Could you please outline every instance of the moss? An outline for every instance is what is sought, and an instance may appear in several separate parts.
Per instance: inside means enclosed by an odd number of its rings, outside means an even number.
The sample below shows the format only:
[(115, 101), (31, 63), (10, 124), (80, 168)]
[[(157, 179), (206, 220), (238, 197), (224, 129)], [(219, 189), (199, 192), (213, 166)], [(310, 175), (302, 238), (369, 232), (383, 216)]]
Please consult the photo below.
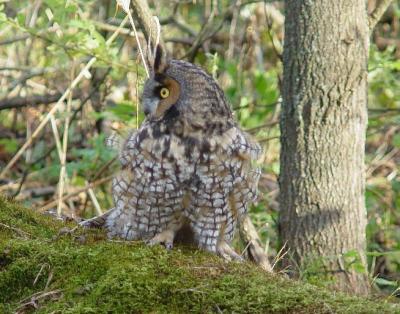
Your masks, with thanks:
[(83, 234), (81, 230), (71, 235), (58, 235), (64, 224), (0, 198), (0, 292), (0, 312), (11, 313), (34, 296), (37, 300), (37, 313), (148, 313), (206, 313), (210, 312), (245, 313), (400, 313), (399, 305), (388, 303), (381, 300), (371, 300), (347, 296), (303, 283), (285, 279), (277, 275), (267, 275), (250, 263), (227, 263), (215, 256), (185, 247), (178, 247), (169, 252), (159, 247), (148, 247), (136, 242), (114, 242), (106, 241), (104, 236), (99, 230)]

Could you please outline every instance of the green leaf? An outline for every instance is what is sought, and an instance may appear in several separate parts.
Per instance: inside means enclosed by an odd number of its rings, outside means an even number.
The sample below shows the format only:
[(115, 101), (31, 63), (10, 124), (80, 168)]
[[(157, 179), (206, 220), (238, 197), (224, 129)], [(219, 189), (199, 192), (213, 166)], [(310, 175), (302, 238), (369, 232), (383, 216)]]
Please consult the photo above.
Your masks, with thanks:
[(69, 21), (68, 24), (69, 27), (73, 27), (78, 28), (83, 30), (94, 31), (95, 29), (94, 24), (87, 20), (81, 20), (76, 19)]
[(400, 258), (400, 251), (392, 251), (380, 252), (375, 251), (371, 252), (367, 252), (368, 257), (369, 256), (373, 256), (376, 257), (385, 256), (398, 255)]
[(1, 12), (0, 13), (0, 22), (4, 22), (7, 21), (7, 17), (5, 13)]
[(396, 134), (393, 136), (392, 143), (395, 147), (400, 148), (400, 134)]
[(364, 265), (362, 263), (358, 262), (357, 263), (353, 263), (351, 266), (352, 269), (357, 273), (365, 273), (366, 270)]
[(378, 278), (375, 279), (375, 283), (377, 283), (379, 285), (388, 286), (397, 287), (400, 285), (395, 281), (393, 281), (378, 277)]
[(18, 13), (16, 19), (16, 20), (18, 23), (18, 24), (22, 26), (25, 25), (26, 15), (23, 13)]
[(16, 152), (18, 148), (18, 143), (16, 139), (0, 139), (0, 146), (3, 146), (6, 152), (12, 154)]
[(359, 253), (355, 250), (350, 250), (352, 251), (349, 251), (343, 254), (343, 257), (346, 258), (357, 258), (359, 257)]
[(72, 184), (75, 186), (82, 186), (82, 187), (86, 185), (86, 181), (87, 179), (81, 176), (75, 176), (72, 181)]

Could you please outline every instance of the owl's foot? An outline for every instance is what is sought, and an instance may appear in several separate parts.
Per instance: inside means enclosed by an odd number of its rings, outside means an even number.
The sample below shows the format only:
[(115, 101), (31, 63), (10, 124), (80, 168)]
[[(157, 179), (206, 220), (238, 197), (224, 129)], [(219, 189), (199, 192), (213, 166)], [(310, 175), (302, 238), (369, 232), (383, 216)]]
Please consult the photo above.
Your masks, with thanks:
[(174, 230), (167, 229), (156, 235), (151, 239), (146, 242), (146, 244), (151, 246), (159, 244), (163, 244), (166, 249), (169, 250), (173, 248), (173, 243), (175, 235), (175, 234)]
[(151, 239), (146, 242), (147, 244), (152, 246), (158, 244), (163, 244), (166, 249), (169, 250), (173, 248), (173, 244), (175, 236), (180, 229), (181, 229), (185, 222), (185, 220), (183, 217), (179, 217), (170, 222), (166, 228), (166, 229), (161, 232), (157, 234)]
[(216, 253), (228, 261), (235, 261), (242, 262), (244, 261), (243, 257), (236, 253), (226, 241), (220, 241), (217, 245), (216, 249)]

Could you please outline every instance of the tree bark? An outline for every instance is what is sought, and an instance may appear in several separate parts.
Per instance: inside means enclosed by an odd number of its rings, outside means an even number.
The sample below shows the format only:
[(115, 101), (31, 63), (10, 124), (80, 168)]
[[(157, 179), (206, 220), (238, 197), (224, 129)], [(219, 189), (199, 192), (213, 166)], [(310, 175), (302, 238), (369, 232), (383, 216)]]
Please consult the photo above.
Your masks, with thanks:
[(367, 120), (367, 65), (369, 42), (368, 18), (365, 0), (312, 1), (286, 0), (285, 38), (283, 61), (284, 67), (283, 92), (283, 106), (280, 124), (281, 128), (280, 207), (280, 238), (290, 248), (284, 263), (298, 274), (323, 274), (333, 280), (333, 284), (337, 289), (365, 295), (369, 290), (365, 256), (366, 242), (365, 230), (367, 221), (364, 197), (365, 183), (364, 162), (365, 135)]

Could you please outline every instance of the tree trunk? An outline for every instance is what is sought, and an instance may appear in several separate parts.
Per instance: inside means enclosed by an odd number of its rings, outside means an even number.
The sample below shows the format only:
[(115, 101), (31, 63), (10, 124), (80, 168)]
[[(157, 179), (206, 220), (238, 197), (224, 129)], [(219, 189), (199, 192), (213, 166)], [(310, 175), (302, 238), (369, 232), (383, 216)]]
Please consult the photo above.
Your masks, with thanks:
[(333, 285), (341, 290), (364, 294), (369, 292), (365, 253), (366, 245), (365, 229), (367, 220), (364, 198), (365, 181), (364, 164), (365, 135), (367, 120), (367, 66), (369, 39), (366, 4), (364, 0), (312, 1), (286, 0), (286, 11), (284, 55), (283, 104), (281, 119), (281, 142), (282, 146), (280, 176), (280, 235), (290, 251), (285, 261), (296, 273), (327, 276), (333, 280)]

